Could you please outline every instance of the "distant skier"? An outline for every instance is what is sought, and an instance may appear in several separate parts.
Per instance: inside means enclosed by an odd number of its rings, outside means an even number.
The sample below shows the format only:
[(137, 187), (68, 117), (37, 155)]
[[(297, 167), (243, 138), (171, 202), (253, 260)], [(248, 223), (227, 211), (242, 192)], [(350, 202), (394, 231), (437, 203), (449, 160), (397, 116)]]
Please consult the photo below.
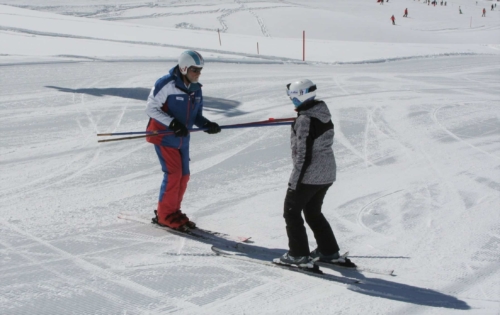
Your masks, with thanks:
[(404, 17), (408, 17), (408, 9), (406, 8), (404, 12), (403, 18)]
[(460, 5), (459, 8), (459, 14), (462, 14), (462, 11)]
[(492, 3), (491, 7), (491, 11), (495, 10), (494, 9), (494, 5)]
[[(279, 258), (272, 259), (274, 263), (292, 265), (303, 268), (315, 268), (314, 261), (319, 260), (327, 262), (347, 262), (344, 258), (339, 255), (339, 247), (331, 227), (322, 212), (323, 200), (328, 190), (336, 179), (336, 164), (333, 150), (334, 126), (331, 119), (330, 111), (324, 101), (316, 100), (316, 85), (308, 79), (302, 79), (287, 85), (287, 94), (292, 101), (298, 114), (291, 128), (291, 145), (293, 166), (284, 203), (284, 215), (289, 247), (289, 251)], [(302, 216), (302, 211), (308, 226), (312, 229), (318, 248), (310, 252), (307, 234)]]
[(152, 89), (147, 101), (146, 113), (150, 118), (147, 127), (147, 132), (171, 131), (162, 135), (146, 137), (147, 142), (153, 143), (164, 175), (154, 220), (159, 224), (178, 230), (185, 230), (196, 227), (194, 223), (180, 210), (182, 200), (190, 177), (189, 164), (189, 146), (190, 140), (189, 129), (194, 125), (200, 127), (207, 128), (207, 133), (214, 134), (221, 131), (218, 124), (210, 121), (203, 116), (203, 100), (201, 86), (198, 82), (204, 63), (202, 56), (197, 51), (187, 50), (180, 55), (177, 65), (170, 70), (169, 74), (158, 79)]
[(484, 16), (485, 18), (486, 10), (484, 7), (482, 13), (483, 11), (482, 16), (483, 18)]
[(392, 24), (395, 25), (395, 19), (394, 15), (391, 16)]

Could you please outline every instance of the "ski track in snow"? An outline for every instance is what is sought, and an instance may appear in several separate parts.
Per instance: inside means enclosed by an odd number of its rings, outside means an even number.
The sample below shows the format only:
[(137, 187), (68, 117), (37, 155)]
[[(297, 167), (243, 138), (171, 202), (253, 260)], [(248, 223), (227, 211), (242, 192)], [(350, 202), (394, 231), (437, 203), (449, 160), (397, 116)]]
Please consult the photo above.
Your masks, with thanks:
[(500, 161), (500, 157), (492, 154), (479, 148), (478, 147), (473, 145), (459, 137), (448, 129), (443, 126), (439, 121), (437, 115), (440, 110), (447, 106), (443, 106), (436, 109), (432, 112), (432, 119), (448, 134), (455, 139), (476, 150), (493, 158)]
[[(33, 241), (38, 243), (47, 248), (54, 251), (64, 258), (70, 261), (79, 267), (106, 280), (110, 280), (135, 291), (139, 294), (154, 298), (159, 297), (160, 293), (132, 282), (126, 278), (120, 278), (117, 274), (111, 273), (99, 267), (72, 255), (62, 250), (39, 238), (33, 236), (2, 220), (0, 222), (5, 226), (19, 234)], [(55, 273), (60, 276), (62, 274)]]
[[(91, 13), (83, 14), (77, 11), (67, 11), (65, 7), (60, 7), (65, 9), (62, 13), (66, 15), (91, 18), (96, 18), (104, 20), (115, 21), (137, 20), (144, 19), (153, 19), (167, 17), (187, 16), (211, 14), (223, 12), (217, 19), (221, 26), (220, 31), (227, 32), (228, 27), (224, 19), (231, 15), (240, 12), (247, 12), (254, 16), (260, 28), (263, 35), (267, 37), (271, 37), (262, 18), (257, 15), (254, 10), (265, 10), (281, 8), (285, 6), (267, 6), (247, 8), (244, 2), (234, 0), (235, 3), (239, 5), (239, 7), (235, 9), (224, 9), (218, 8), (210, 9), (211, 5), (200, 5), (208, 8), (204, 10), (191, 10), (184, 12), (153, 13), (146, 15), (136, 15), (124, 16), (122, 15), (128, 11), (143, 8), (153, 8), (151, 5), (145, 5), (109, 6), (105, 6), (104, 8)], [(41, 10), (51, 12), (60, 11), (60, 8), (55, 6), (46, 7), (22, 5), (18, 7), (36, 10)], [(211, 31), (216, 31), (217, 29), (198, 27), (186, 27), (189, 29), (195, 29)], [(169, 7), (156, 4), (154, 7), (156, 9), (168, 8)], [(176, 8), (180, 8), (178, 5)]]
[[(273, 63), (296, 63), (300, 64), (309, 63), (319, 65), (323, 64), (336, 65), (350, 65), (380, 63), (417, 59), (426, 59), (439, 57), (466, 56), (478, 55), (478, 53), (461, 51), (457, 52), (437, 53), (387, 58), (367, 59), (355, 61), (339, 61), (327, 62), (323, 61), (305, 62), (297, 58), (289, 58), (281, 56), (260, 55), (256, 54), (242, 53), (220, 49), (201, 48), (197, 46), (193, 46), (152, 42), (113, 39), (87, 36), (71, 35), (63, 33), (45, 32), (15, 27), (8, 27), (0, 26), (0, 31), (12, 32), (37, 36), (59, 37), (73, 39), (80, 39), (114, 43), (131, 44), (173, 48), (201, 50), (206, 53), (215, 53), (243, 57), (250, 57), (256, 59), (247, 59), (241, 60), (227, 59), (228, 60), (219, 59), (215, 60), (219, 62), (264, 64)], [(72, 55), (61, 55), (58, 57), (65, 57), (98, 60), (99, 59), (86, 56)], [(219, 21), (223, 26), (223, 30), (227, 30), (227, 26), (222, 19), (233, 12), (220, 16)]]
[[(242, 144), (237, 143), (232, 149), (216, 155), (208, 159), (193, 163), (192, 170), (191, 174), (195, 174), (203, 171), (215, 166), (216, 165), (221, 163), (256, 143), (263, 140), (267, 136), (272, 132), (272, 130), (265, 132), (258, 136), (251, 141), (246, 142)], [(246, 132), (252, 132), (251, 130)]]
[(369, 208), (370, 205), (381, 199), (386, 197), (400, 192), (404, 190), (396, 190), (398, 191), (391, 192), (383, 195), (372, 200), (361, 208), (358, 213), (357, 216), (357, 220), (359, 225), (363, 228), (370, 232), (374, 232), (374, 231), (363, 223), (363, 214), (364, 216), (366, 212), (373, 210)]

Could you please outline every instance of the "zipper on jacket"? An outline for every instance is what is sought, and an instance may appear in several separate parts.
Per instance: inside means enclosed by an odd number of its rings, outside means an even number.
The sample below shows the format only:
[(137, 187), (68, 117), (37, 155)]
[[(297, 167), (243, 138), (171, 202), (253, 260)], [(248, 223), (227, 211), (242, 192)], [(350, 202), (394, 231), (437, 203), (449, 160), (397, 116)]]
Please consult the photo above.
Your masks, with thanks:
[(190, 102), (191, 104), (191, 98), (189, 94), (188, 97), (187, 111), (186, 124), (189, 125), (190, 109), (191, 106)]
[[(190, 106), (190, 96), (191, 95), (187, 94), (188, 96), (187, 111), (186, 122), (185, 126), (187, 129), (189, 120)], [(183, 137), (181, 137), (180, 142), (180, 144), (178, 148), (179, 150), (182, 146), (183, 140)]]

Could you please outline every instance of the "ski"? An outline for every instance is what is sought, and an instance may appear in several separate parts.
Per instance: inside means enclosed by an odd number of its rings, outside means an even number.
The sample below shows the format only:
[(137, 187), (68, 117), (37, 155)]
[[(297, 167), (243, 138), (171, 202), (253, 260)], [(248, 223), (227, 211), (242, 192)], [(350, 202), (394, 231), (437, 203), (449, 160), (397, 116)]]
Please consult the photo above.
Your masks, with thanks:
[(146, 219), (131, 215), (120, 213), (117, 218), (121, 219), (136, 222), (144, 224), (151, 224), (152, 226), (180, 236), (190, 236), (195, 239), (210, 240), (219, 241), (222, 239), (235, 242), (250, 242), (251, 237), (247, 237), (233, 236), (224, 233), (212, 231), (206, 229), (202, 229), (197, 227), (193, 229), (188, 229), (184, 231), (177, 230), (164, 226), (152, 223), (151, 219)]
[(181, 236), (187, 236), (196, 239), (201, 239), (206, 240), (210, 239), (210, 238), (194, 233), (190, 229), (183, 231), (173, 229), (165, 226), (161, 226), (157, 224), (154, 224), (149, 220), (134, 216), (123, 214), (119, 214), (118, 217), (120, 219), (136, 222), (144, 224), (150, 224), (152, 227), (163, 230), (176, 235)]
[(348, 264), (347, 265), (342, 263), (330, 263), (318, 261), (317, 260), (316, 264), (321, 267), (328, 268), (335, 270), (341, 268), (341, 269), (354, 270), (361, 272), (373, 273), (374, 274), (387, 275), (394, 276), (394, 269), (381, 269), (368, 267), (364, 266), (360, 266), (356, 265), (352, 266)]
[(348, 258), (349, 252), (346, 252), (340, 257), (344, 259), (344, 262), (330, 262), (316, 261), (316, 264), (319, 266), (332, 269), (340, 268), (354, 270), (361, 272), (365, 272), (384, 275), (394, 275), (394, 269), (380, 269), (368, 267), (362, 267), (355, 264)]
[(327, 280), (344, 284), (358, 284), (363, 283), (356, 279), (348, 278), (325, 273), (317, 267), (317, 268), (310, 270), (306, 268), (300, 268), (296, 266), (275, 263), (270, 260), (263, 260), (255, 258), (245, 255), (245, 253), (238, 251), (227, 251), (212, 245), (211, 249), (214, 253), (222, 257), (224, 257), (242, 261), (259, 264), (265, 266), (278, 268), (295, 272)]
[(238, 242), (247, 243), (251, 243), (251, 237), (239, 236), (232, 236), (228, 234), (209, 230), (196, 227), (193, 231), (200, 231), (207, 234), (213, 235), (213, 236), (222, 238), (235, 241)]
[[(340, 256), (347, 260), (346, 263), (328, 263), (317, 261), (316, 260), (316, 264), (321, 267), (327, 268), (338, 271), (338, 269), (357, 270), (355, 271), (370, 273), (384, 275), (394, 275), (394, 269), (381, 269), (373, 268), (366, 266), (360, 266), (351, 262), (348, 258), (349, 252), (347, 252)], [(237, 250), (247, 253), (252, 252), (259, 252), (266, 255), (271, 256), (280, 256), (282, 253), (266, 249), (256, 247), (244, 244), (237, 244), (236, 246)]]

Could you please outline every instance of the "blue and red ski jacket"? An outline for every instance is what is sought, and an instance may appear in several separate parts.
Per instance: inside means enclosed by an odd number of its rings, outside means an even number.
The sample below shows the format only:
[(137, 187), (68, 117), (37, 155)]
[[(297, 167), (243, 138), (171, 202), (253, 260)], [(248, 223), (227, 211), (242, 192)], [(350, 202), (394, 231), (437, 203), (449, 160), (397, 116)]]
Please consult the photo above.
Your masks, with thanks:
[[(183, 81), (177, 65), (170, 70), (168, 74), (157, 80), (149, 95), (147, 102), (146, 113), (150, 118), (147, 127), (148, 132), (162, 131), (169, 130), (168, 127), (174, 118), (185, 125), (188, 129), (192, 129), (194, 124), (198, 127), (202, 127), (210, 121), (203, 116), (203, 98), (201, 89), (202, 85), (198, 83), (191, 83), (187, 88)], [(149, 142), (158, 145), (176, 148), (184, 148), (189, 146), (190, 136), (184, 137), (175, 137), (174, 132), (164, 135), (154, 136), (145, 138)]]

